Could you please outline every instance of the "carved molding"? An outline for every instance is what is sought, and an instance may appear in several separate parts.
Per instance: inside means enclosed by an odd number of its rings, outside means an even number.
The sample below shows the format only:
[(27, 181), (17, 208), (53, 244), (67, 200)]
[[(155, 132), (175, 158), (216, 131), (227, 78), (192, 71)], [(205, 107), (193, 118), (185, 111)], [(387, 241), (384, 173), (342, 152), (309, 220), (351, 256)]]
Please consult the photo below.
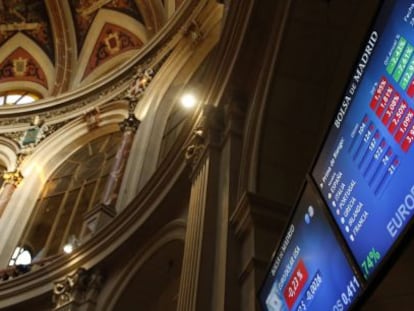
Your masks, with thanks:
[(71, 121), (73, 119), (68, 119), (58, 123), (52, 124), (46, 124), (40, 121), (34, 125), (33, 120), (38, 118), (38, 116), (33, 117), (35, 118), (30, 118), (32, 125), (28, 129), (21, 131), (14, 131), (6, 133), (2, 133), (1, 136), (5, 137), (15, 142), (19, 145), (19, 155), (22, 161), (22, 157), (26, 156), (32, 153), (37, 145), (46, 138)]
[[(137, 67), (136, 71), (131, 80), (132, 80), (125, 92), (125, 97), (128, 101), (129, 109), (128, 107), (129, 113), (129, 119), (135, 118), (134, 112), (139, 100), (141, 99), (156, 73), (161, 66), (165, 59), (155, 67), (156, 68), (147, 67), (147, 68), (139, 66)], [(122, 126), (120, 124), (121, 128), (122, 130)]]
[(102, 286), (103, 281), (101, 273), (98, 271), (89, 271), (83, 268), (79, 268), (75, 273), (67, 275), (64, 279), (54, 283), (53, 294), (53, 302), (55, 306), (54, 310), (58, 310), (67, 305), (74, 303), (80, 305), (88, 302), (92, 302), (96, 301), (99, 292)]
[(84, 115), (84, 119), (89, 130), (90, 131), (95, 129), (99, 127), (100, 119), (100, 112), (99, 108), (96, 108), (92, 110), (85, 113)]
[(197, 129), (193, 131), (192, 136), (188, 145), (188, 146), (185, 151), (185, 159), (187, 163), (191, 168), (193, 171), (199, 161), (200, 160), (203, 153), (206, 148), (205, 140), (204, 131), (202, 127), (198, 127)]
[(182, 31), (183, 35), (187, 37), (191, 40), (193, 47), (197, 46), (204, 38), (204, 34), (201, 30), (200, 24), (195, 20), (192, 20), (189, 24), (183, 27)]

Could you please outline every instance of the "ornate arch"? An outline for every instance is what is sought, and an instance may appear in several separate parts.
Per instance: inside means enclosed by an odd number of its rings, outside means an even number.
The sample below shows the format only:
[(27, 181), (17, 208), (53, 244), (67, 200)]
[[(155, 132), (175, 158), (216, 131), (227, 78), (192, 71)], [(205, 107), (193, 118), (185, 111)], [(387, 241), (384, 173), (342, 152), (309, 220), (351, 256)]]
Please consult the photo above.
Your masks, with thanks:
[(21, 236), (29, 220), (35, 206), (37, 199), (41, 193), (46, 181), (57, 168), (66, 161), (68, 157), (80, 148), (98, 137), (114, 132), (119, 131), (118, 123), (126, 117), (126, 108), (127, 104), (123, 101), (110, 103), (101, 112), (100, 116), (99, 131), (89, 130), (88, 125), (83, 116), (81, 116), (64, 126), (42, 141), (31, 155), (26, 158), (22, 163), (20, 167), (21, 173), (24, 179), (22, 183), (16, 190), (9, 203), (14, 209), (7, 209), (0, 220), (0, 235), (9, 236), (8, 244), (6, 241), (0, 241), (0, 264), (6, 266), (10, 255)]

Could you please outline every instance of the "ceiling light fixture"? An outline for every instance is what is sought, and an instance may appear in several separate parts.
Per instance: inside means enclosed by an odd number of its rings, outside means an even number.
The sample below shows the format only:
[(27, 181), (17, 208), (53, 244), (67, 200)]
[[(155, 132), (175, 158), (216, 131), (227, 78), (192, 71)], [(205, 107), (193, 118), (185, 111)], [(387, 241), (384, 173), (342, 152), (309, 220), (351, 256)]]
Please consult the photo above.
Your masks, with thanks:
[(63, 250), (66, 254), (69, 254), (73, 252), (73, 245), (69, 243), (68, 243), (64, 245)]
[(67, 242), (63, 247), (63, 251), (67, 254), (71, 254), (74, 250), (76, 248), (80, 245), (80, 241), (73, 235), (71, 235), (68, 240), (68, 244)]
[(183, 107), (189, 109), (193, 108), (196, 104), (197, 101), (195, 96), (193, 94), (187, 93), (188, 94), (184, 94), (181, 98), (181, 103)]

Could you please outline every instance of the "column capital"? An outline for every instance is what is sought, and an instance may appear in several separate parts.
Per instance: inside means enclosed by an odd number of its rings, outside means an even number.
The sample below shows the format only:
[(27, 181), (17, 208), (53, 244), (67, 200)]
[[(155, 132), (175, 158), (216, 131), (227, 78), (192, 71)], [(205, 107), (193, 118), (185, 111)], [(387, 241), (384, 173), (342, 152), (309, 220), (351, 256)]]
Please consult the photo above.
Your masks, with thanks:
[(16, 170), (14, 171), (8, 172), (4, 172), (3, 175), (4, 182), (10, 184), (14, 185), (16, 187), (22, 182), (23, 178), (22, 174), (21, 174), (20, 170)]
[(218, 148), (222, 142), (223, 132), (223, 111), (221, 108), (210, 105), (205, 105), (202, 110), (200, 117), (185, 148), (185, 160), (191, 169), (191, 173), (195, 172), (205, 153), (209, 150)]
[(206, 147), (204, 129), (200, 127), (193, 131), (191, 139), (185, 151), (185, 159), (192, 170), (193, 171), (200, 160), (202, 155), (205, 150)]
[(124, 119), (123, 121), (119, 123), (120, 128), (122, 132), (130, 131), (132, 132), (136, 132), (141, 122), (141, 121), (137, 119), (133, 113), (129, 113), (128, 118)]
[(77, 306), (90, 303), (96, 301), (97, 294), (102, 286), (102, 274), (98, 271), (89, 271), (83, 268), (80, 268), (72, 274), (67, 275), (64, 279), (55, 282), (53, 290), (53, 301), (55, 305), (54, 310), (68, 310), (66, 306), (73, 304)]

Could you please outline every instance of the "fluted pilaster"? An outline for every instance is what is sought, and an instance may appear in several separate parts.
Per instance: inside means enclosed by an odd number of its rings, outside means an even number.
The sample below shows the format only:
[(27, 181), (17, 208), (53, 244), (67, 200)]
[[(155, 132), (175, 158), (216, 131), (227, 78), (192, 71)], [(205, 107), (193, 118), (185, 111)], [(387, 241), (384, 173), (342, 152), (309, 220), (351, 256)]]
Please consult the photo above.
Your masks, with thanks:
[(209, 163), (208, 158), (200, 169), (194, 180), (191, 192), (189, 213), (188, 211), (187, 227), (183, 260), (182, 275), (178, 300), (178, 306), (177, 310), (183, 311), (197, 310), (197, 295), (199, 287), (199, 275), (201, 266), (201, 262), (203, 237), (205, 226), (207, 186), (208, 182)]
[(193, 138), (189, 144), (185, 155), (191, 172), (192, 185), (187, 218), (187, 223), (181, 279), (178, 298), (177, 311), (205, 311), (214, 309), (217, 298), (215, 291), (217, 280), (218, 266), (225, 263), (220, 261), (222, 257), (218, 256), (219, 240), (227, 238), (220, 236), (219, 224), (216, 220), (222, 215), (221, 210), (223, 206), (219, 198), (221, 172), (220, 167), (222, 150), (221, 145), (223, 136), (222, 117), (222, 111), (212, 107), (206, 107), (199, 123), (194, 132)]

